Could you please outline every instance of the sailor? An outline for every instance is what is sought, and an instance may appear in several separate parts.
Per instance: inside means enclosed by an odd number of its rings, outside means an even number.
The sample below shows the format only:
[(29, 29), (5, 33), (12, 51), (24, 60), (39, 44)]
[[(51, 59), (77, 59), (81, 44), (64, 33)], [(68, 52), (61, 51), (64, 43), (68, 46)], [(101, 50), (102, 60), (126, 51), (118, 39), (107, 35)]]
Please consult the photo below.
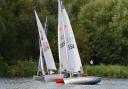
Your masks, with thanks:
[(82, 77), (82, 75), (81, 71), (78, 71), (78, 72), (77, 76), (80, 77)]
[(64, 74), (64, 78), (68, 78), (69, 76), (69, 75), (66, 69), (63, 69), (65, 70), (61, 73)]

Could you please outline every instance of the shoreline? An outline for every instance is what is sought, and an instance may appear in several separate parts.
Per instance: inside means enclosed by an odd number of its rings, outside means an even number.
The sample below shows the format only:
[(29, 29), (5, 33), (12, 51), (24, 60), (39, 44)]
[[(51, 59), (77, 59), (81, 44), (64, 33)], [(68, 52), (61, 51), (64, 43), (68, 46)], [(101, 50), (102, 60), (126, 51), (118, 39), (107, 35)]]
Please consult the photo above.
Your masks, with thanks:
[[(93, 76), (105, 78), (117, 78), (122, 79), (127, 78), (128, 80), (128, 66), (116, 65), (84, 65), (84, 67), (83, 65), (84, 73), (88, 75), (89, 76)], [(1, 67), (5, 69), (3, 70), (2, 70), (0, 74), (0, 78), (30, 78), (34, 76), (32, 75), (36, 75), (37, 70), (37, 66), (36, 62), (32, 61), (26, 62), (27, 61), (23, 61), (25, 62), (21, 61), (19, 62), (15, 65), (10, 65), (12, 66), (6, 65), (5, 65)]]
[(96, 76), (108, 78), (123, 78), (121, 79), (125, 78), (128, 78), (128, 67), (127, 66), (115, 65), (90, 65), (92, 66), (88, 65), (86, 66), (84, 66), (84, 71), (90, 76)]

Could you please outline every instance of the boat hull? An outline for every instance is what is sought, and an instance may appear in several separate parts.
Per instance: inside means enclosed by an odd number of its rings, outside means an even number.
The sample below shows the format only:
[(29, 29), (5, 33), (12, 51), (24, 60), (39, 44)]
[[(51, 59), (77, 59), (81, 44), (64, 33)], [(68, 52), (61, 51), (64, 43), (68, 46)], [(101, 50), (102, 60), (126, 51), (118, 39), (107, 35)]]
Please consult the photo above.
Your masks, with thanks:
[(40, 76), (34, 76), (34, 80), (37, 80), (47, 82), (54, 82), (55, 80), (55, 79), (59, 78), (63, 78), (63, 74), (54, 74), (50, 75)]
[(38, 76), (34, 75), (33, 78), (35, 80), (44, 81), (44, 76)]
[[(87, 76), (89, 77), (79, 77), (67, 78), (63, 78), (63, 80), (61, 80), (62, 81), (64, 81), (64, 84), (79, 84), (90, 85), (94, 85), (99, 83), (102, 79), (101, 77), (91, 77)], [(59, 83), (57, 78), (56, 83)], [(59, 80), (60, 81), (60, 78)], [(63, 82), (61, 82), (61, 83), (62, 83)]]

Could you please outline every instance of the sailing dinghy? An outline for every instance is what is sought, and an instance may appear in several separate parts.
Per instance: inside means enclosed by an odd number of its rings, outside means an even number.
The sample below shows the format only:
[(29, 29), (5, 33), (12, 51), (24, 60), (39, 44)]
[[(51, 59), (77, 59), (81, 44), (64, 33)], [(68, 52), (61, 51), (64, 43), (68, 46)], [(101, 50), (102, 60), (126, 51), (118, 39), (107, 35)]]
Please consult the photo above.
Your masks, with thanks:
[[(50, 70), (56, 70), (56, 68), (52, 53), (50, 47), (45, 33), (43, 29), (43, 27), (40, 21), (36, 11), (35, 10), (35, 14), (38, 28), (39, 36), (39, 40), (40, 44), (39, 42), (40, 46), (39, 44), (40, 48), (40, 54), (38, 66), (38, 71), (36, 76), (34, 76), (34, 79), (38, 80), (42, 80), (47, 82), (50, 81), (55, 81), (56, 78), (63, 78), (63, 75), (57, 74), (50, 74), (46, 75), (44, 72), (44, 67), (43, 69), (44, 60), (46, 63), (47, 71), (50, 72), (50, 71), (53, 72)], [(42, 53), (43, 51), (44, 58), (42, 58)]]
[(58, 78), (56, 79), (56, 83), (73, 84), (96, 84), (100, 82), (101, 80), (101, 78), (99, 77), (93, 77), (89, 76), (83, 77), (84, 76), (73, 77), (74, 74), (78, 74), (80, 71), (81, 75), (83, 72), (84, 74), (82, 64), (80, 58), (78, 50), (75, 39), (72, 29), (68, 15), (65, 9), (63, 3), (62, 5), (62, 1), (58, 0), (58, 43), (59, 55), (60, 71), (62, 71), (66, 70), (70, 73), (70, 77), (68, 78)]

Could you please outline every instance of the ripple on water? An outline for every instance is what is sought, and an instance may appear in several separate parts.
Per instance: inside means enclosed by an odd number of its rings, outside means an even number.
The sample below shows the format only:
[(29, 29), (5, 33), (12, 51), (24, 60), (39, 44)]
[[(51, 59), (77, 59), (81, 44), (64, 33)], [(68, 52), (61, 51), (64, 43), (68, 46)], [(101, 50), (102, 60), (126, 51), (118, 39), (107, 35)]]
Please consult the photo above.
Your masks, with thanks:
[(0, 89), (128, 89), (128, 80), (116, 79), (103, 79), (101, 83), (97, 85), (71, 85), (69, 84), (65, 85), (61, 84), (57, 84), (53, 82), (45, 83), (40, 81), (36, 81), (31, 78), (15, 78), (13, 79), (0, 79)]

